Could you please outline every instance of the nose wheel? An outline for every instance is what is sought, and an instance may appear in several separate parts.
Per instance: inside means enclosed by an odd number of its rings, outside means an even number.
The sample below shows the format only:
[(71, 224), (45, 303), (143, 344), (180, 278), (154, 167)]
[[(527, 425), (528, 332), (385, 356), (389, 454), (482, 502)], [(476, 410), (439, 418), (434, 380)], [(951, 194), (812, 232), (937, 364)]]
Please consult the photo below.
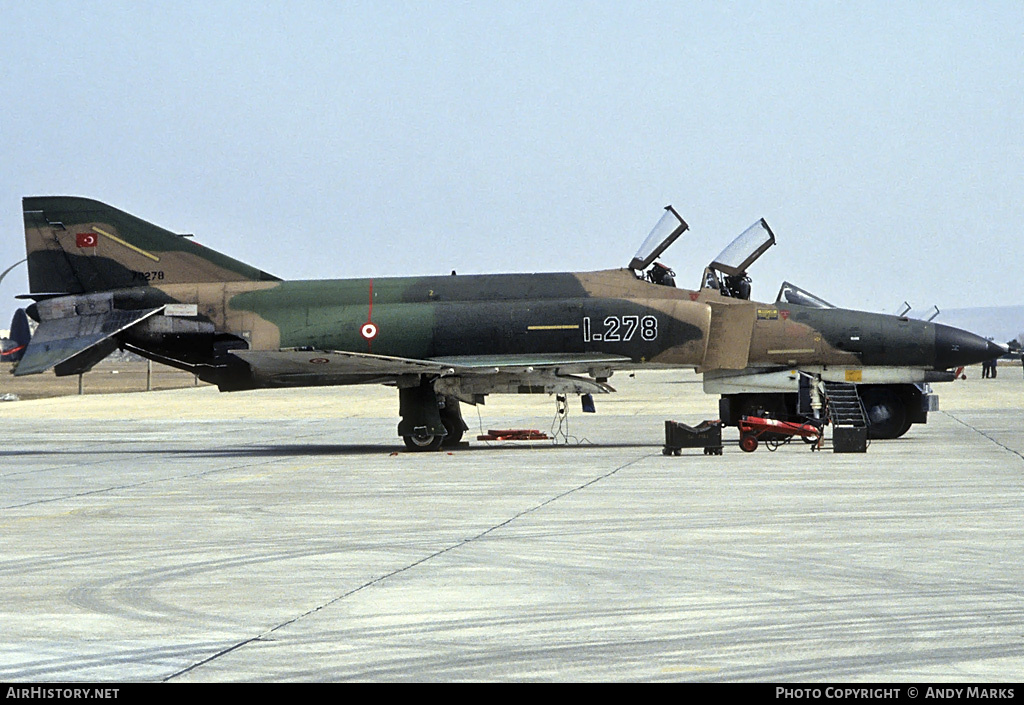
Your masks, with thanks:
[(882, 388), (866, 389), (861, 395), (868, 421), (868, 434), (870, 439), (893, 439), (898, 438), (905, 434), (912, 424), (909, 417), (906, 403), (902, 397), (889, 389)]

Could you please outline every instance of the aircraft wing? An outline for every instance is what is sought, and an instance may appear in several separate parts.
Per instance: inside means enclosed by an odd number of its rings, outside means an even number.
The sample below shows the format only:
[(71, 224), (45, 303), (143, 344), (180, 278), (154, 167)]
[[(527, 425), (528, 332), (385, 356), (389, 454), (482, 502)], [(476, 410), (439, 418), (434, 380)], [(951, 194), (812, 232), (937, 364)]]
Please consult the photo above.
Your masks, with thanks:
[(563, 375), (598, 370), (609, 370), (630, 362), (629, 358), (621, 356), (577, 353), (464, 356), (424, 359), (415, 359), (345, 351), (310, 351), (288, 350), (267, 351), (233, 350), (232, 353), (250, 365), (255, 375), (276, 386), (302, 386), (320, 384), (369, 383), (390, 381), (402, 375), (434, 374), (442, 377), (453, 376), (469, 377), (481, 375), (543, 373)]
[(459, 374), (490, 373), (495, 371), (508, 372), (523, 372), (529, 369), (562, 373), (584, 373), (594, 369), (610, 369), (631, 363), (630, 357), (589, 353), (544, 353), (535, 354), (484, 355), (431, 358), (432, 361), (448, 364), (457, 370)]
[(452, 374), (451, 365), (425, 360), (340, 351), (260, 350), (232, 350), (231, 352), (247, 363), (258, 377), (264, 377), (285, 386), (302, 384), (305, 378), (313, 385), (327, 379), (358, 381), (362, 378), (369, 382), (379, 379), (388, 379), (407, 374)]

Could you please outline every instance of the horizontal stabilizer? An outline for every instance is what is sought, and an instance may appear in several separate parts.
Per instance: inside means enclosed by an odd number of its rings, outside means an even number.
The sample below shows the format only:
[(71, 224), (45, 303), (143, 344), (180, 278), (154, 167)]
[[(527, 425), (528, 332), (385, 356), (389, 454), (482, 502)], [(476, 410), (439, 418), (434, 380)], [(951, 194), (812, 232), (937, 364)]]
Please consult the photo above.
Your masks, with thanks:
[(163, 307), (131, 311), (118, 310), (88, 315), (78, 315), (42, 321), (36, 330), (21, 360), (14, 371), (15, 376), (40, 373), (54, 367), (61, 366), (57, 371), (59, 375), (76, 374), (87, 370), (117, 347), (114, 336), (160, 311)]

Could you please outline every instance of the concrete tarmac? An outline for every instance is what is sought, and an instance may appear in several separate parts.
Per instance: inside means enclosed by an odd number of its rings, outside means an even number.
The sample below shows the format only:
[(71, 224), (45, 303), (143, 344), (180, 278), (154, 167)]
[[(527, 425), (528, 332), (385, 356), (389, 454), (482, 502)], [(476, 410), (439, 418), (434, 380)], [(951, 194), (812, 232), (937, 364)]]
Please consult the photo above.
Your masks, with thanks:
[[(717, 415), (717, 398), (703, 395), (695, 374), (654, 372), (612, 378), (622, 393), (597, 399), (598, 415), (582, 414), (572, 399), (567, 443), (478, 443), (453, 452), (407, 453), (396, 435), (397, 393), (376, 387), (219, 394), (210, 388), (16, 402), (0, 405), (0, 681), (920, 681), (1019, 681), (1024, 667), (1024, 433), (1021, 429), (1021, 369), (1005, 366), (997, 378), (937, 385), (943, 410), (899, 440), (873, 443), (865, 456), (811, 451), (799, 441), (774, 452), (741, 453), (730, 429), (724, 456), (662, 456), (665, 418), (694, 423)], [(551, 433), (555, 404), (547, 397), (493, 397), (478, 411), (465, 408), (472, 438), (482, 428), (529, 427)]]

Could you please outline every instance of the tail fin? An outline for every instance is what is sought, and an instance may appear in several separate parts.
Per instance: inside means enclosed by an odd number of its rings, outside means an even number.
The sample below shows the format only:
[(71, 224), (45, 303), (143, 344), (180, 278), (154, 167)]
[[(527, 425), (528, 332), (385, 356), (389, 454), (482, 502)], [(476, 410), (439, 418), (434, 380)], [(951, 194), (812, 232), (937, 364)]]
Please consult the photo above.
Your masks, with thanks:
[(251, 266), (194, 243), (186, 237), (171, 232), (95, 200), (76, 197), (25, 197), (23, 203), (30, 289), (31, 294), (80, 294), (128, 287), (167, 284), (236, 281), (276, 281), (280, 279)]

